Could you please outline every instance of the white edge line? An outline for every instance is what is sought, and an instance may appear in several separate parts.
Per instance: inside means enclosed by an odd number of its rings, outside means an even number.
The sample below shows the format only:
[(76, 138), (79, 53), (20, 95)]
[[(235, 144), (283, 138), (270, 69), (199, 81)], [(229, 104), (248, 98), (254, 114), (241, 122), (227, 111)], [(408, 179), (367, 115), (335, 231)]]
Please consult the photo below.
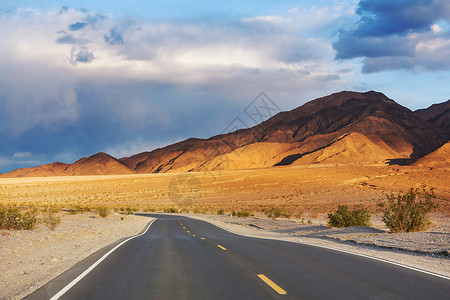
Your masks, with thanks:
[(105, 254), (87, 269), (67, 285), (56, 294), (52, 297), (51, 296), (50, 300), (54, 300), (58, 299), (62, 296), (88, 274), (112, 253), (124, 244), (129, 241), (133, 239), (141, 236), (145, 234), (153, 223), (158, 218), (154, 218), (148, 225), (146, 229), (143, 233), (133, 236), (120, 243), (120, 244), (116, 246)]
[(300, 244), (317, 247), (341, 252), (367, 258), (383, 262), (398, 266), (416, 271), (430, 275), (442, 278), (450, 281), (450, 277), (449, 277), (424, 270), (419, 269), (414, 267), (379, 258), (367, 255), (340, 249), (307, 243), (303, 242), (295, 241), (290, 241), (279, 239), (268, 237), (254, 237), (239, 233), (236, 232), (230, 229), (228, 229), (220, 225), (212, 223), (202, 219), (196, 219), (205, 221), (222, 229), (241, 236), (262, 239), (278, 240)]

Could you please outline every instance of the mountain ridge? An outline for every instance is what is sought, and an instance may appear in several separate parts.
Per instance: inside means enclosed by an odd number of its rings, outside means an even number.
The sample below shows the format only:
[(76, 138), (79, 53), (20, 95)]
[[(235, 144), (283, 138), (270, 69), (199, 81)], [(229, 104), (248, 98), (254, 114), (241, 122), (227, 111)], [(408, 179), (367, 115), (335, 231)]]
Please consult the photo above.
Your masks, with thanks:
[(430, 153), (448, 141), (448, 132), (429, 121), (438, 115), (436, 106), (413, 112), (378, 92), (372, 91), (362, 93), (358, 92), (343, 91), (310, 101), (290, 111), (282, 112), (263, 122), (252, 127), (229, 133), (217, 135), (207, 139), (192, 138), (157, 149), (118, 159), (104, 153), (99, 153), (87, 158), (83, 158), (66, 168), (60, 175), (93, 175), (178, 172), (205, 171), (232, 168), (246, 168), (276, 166), (284, 161), (286, 165), (292, 165), (330, 162), (334, 163), (371, 162), (396, 158), (411, 158), (415, 160)]

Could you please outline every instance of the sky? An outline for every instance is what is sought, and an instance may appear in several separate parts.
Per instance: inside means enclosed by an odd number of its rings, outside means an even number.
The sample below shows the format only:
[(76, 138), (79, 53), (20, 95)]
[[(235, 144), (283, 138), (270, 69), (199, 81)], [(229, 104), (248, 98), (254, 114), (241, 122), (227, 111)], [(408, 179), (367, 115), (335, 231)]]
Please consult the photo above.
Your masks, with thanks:
[(104, 1), (2, 0), (0, 4), (0, 172), (58, 161), (72, 163), (79, 158), (101, 152), (106, 152), (118, 158), (157, 148), (191, 137), (206, 138), (226, 131), (234, 120), (241, 120), (242, 128), (256, 125), (245, 111), (263, 92), (279, 110), (291, 110), (313, 99), (344, 90), (361, 91), (376, 90), (414, 111), (450, 99), (450, 0), (274, 1)]

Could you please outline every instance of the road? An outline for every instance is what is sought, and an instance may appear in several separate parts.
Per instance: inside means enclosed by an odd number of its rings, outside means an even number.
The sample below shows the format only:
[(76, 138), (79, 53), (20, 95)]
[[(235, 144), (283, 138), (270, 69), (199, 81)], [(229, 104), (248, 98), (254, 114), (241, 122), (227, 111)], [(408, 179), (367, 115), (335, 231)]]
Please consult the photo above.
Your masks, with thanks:
[[(175, 215), (149, 215), (157, 218), (145, 234), (128, 241), (114, 251), (64, 294), (59, 299), (364, 299), (368, 298), (385, 299), (449, 299), (450, 291), (450, 280), (367, 258), (323, 248), (281, 241), (251, 238), (239, 236), (202, 221)], [(28, 299), (49, 299), (101, 257), (115, 245), (112, 245), (89, 258), (55, 279), (26, 298)]]

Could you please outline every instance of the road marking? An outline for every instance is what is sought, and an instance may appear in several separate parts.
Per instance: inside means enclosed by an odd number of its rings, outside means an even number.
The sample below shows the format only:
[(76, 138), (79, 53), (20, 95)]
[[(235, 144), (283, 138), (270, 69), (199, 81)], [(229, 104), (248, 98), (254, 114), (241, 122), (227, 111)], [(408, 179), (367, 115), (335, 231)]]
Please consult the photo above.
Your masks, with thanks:
[(196, 237), (196, 235), (194, 234), (191, 236)]
[(189, 229), (187, 232), (188, 233), (190, 233)]
[(288, 294), (287, 293), (286, 291), (272, 281), (263, 274), (258, 274), (257, 276), (274, 290), (279, 294), (284, 295)]
[(220, 245), (218, 245), (216, 246), (225, 251), (228, 250), (224, 247)]
[[(333, 247), (319, 245), (311, 243), (295, 241), (285, 240), (281, 238), (264, 237), (264, 239), (269, 239), (277, 241), (284, 241), (304, 245), (326, 249), (345, 253), (362, 257), (382, 262), (398, 266), (404, 268), (430, 275), (444, 279), (450, 280), (450, 277), (431, 272), (411, 266), (380, 258), (359, 253), (345, 250), (338, 249)], [(225, 227), (219, 224), (215, 223), (211, 223), (210, 221), (204, 220), (204, 221), (209, 223), (224, 230), (240, 236), (249, 237), (258, 239), (262, 239), (251, 235), (246, 235)]]
[(67, 285), (56, 294), (52, 297), (51, 296), (50, 300), (54, 300), (58, 299), (62, 296), (81, 280), (87, 275), (97, 266), (104, 260), (112, 253), (124, 244), (129, 241), (133, 239), (141, 236), (145, 234), (153, 223), (158, 218), (154, 218), (149, 224), (144, 232), (138, 235), (133, 236), (127, 239), (112, 249), (104, 255), (92, 265)]
[(206, 240), (204, 239), (206, 238), (202, 237), (199, 239)]

